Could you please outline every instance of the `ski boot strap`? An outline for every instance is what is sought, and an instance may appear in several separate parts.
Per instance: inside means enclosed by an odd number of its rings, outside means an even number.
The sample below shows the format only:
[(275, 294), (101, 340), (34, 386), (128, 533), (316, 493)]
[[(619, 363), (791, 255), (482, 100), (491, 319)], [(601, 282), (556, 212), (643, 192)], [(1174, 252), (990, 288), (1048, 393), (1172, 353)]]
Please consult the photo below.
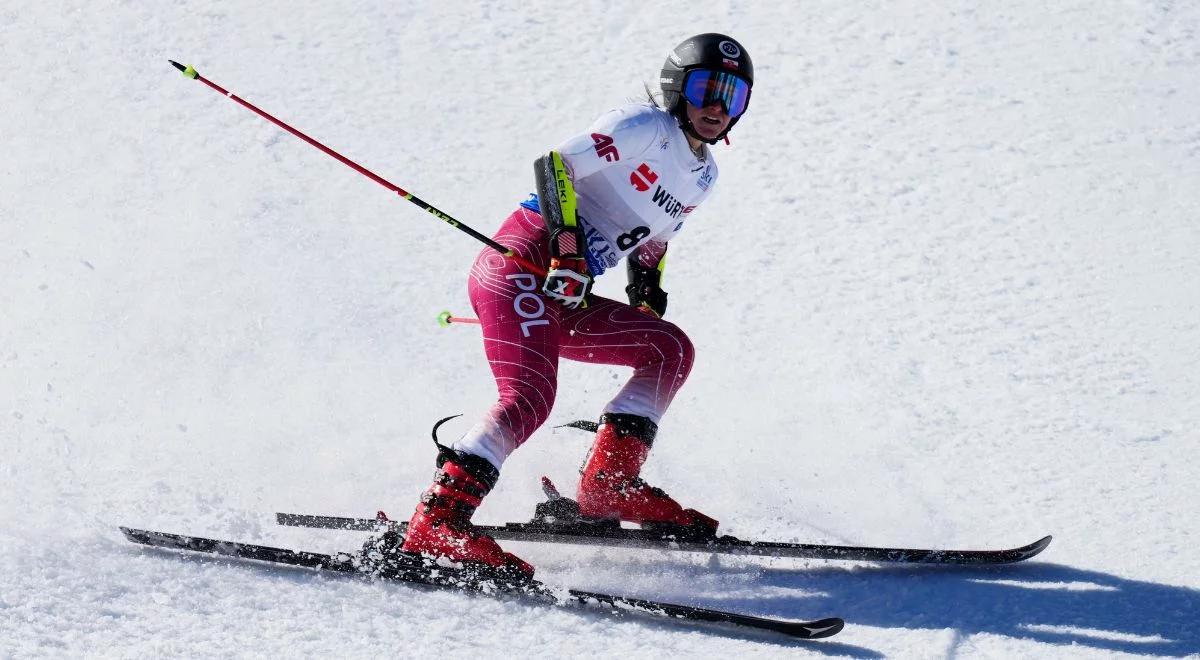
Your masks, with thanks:
[(619, 438), (635, 438), (645, 443), (648, 447), (652, 446), (659, 426), (648, 418), (643, 416), (621, 413), (605, 413), (600, 418), (600, 427), (611, 426)]
[[(465, 479), (477, 481), (482, 488), (466, 486), (475, 491), (480, 491), (476, 496), (482, 499), (495, 485), (499, 476), (499, 470), (486, 459), (472, 454), (458, 451), (440, 443), (437, 434), (438, 428), (446, 422), (459, 416), (455, 415), (439, 420), (434, 426), (432, 432), (433, 441), (438, 450), (436, 465), (439, 470), (436, 479), (438, 483), (457, 488), (457, 484)], [(458, 469), (447, 471), (445, 465), (452, 465)]]

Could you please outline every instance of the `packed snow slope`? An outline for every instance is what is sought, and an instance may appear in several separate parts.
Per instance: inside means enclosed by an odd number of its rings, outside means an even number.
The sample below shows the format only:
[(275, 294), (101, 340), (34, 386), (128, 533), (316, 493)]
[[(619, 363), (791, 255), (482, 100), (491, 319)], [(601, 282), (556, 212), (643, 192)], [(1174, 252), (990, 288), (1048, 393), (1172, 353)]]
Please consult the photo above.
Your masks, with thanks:
[[(0, 21), (0, 656), (381, 657), (503, 652), (521, 657), (774, 657), (782, 654), (911, 657), (1183, 656), (1200, 653), (1200, 451), (1200, 10), (1194, 2), (730, 2), (507, 3), (3, 3)], [(694, 339), (699, 362), (663, 424), (646, 476), (741, 537), (923, 547), (1004, 547), (1055, 534), (1054, 544), (1030, 564), (994, 570), (954, 570), (509, 544), (549, 582), (793, 618), (843, 615), (847, 629), (826, 645), (644, 622), (143, 550), (121, 539), (120, 524), (324, 551), (355, 548), (364, 535), (275, 528), (272, 511), (406, 516), (432, 475), (431, 422), (464, 411), (446, 431), (460, 434), (495, 396), (476, 331), (435, 325), (443, 308), (466, 314), (465, 273), (480, 245), (167, 65), (175, 58), (487, 233), (531, 190), (533, 158), (655, 82), (666, 52), (687, 35), (714, 30), (737, 35), (755, 58), (757, 81), (749, 112), (716, 153), (723, 172), (715, 194), (671, 248), (669, 316)], [(570, 491), (590, 438), (548, 425), (512, 457), (476, 519), (491, 523), (528, 517), (543, 473)], [(552, 424), (596, 416), (627, 375), (623, 370), (566, 363)], [(600, 280), (600, 293), (623, 295), (620, 271)]]

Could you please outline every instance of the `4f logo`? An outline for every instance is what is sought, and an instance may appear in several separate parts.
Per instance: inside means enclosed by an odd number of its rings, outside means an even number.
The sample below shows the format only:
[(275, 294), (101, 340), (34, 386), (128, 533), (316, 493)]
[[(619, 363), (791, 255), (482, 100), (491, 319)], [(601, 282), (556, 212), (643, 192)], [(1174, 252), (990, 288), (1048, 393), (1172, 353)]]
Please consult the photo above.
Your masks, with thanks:
[(615, 162), (620, 160), (619, 152), (613, 143), (613, 139), (609, 136), (599, 133), (591, 133), (594, 144), (594, 148), (598, 156), (609, 162)]
[(651, 184), (653, 184), (658, 180), (658, 175), (650, 169), (646, 163), (641, 163), (635, 172), (630, 174), (630, 181), (636, 190), (641, 192), (645, 192), (649, 190)]

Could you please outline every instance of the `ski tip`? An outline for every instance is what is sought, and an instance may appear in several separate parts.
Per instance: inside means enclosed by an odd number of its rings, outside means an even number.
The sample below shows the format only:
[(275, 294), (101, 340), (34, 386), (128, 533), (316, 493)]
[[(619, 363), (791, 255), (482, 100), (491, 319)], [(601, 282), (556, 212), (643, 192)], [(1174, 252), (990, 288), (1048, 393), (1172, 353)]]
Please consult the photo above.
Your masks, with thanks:
[(1048, 535), (1030, 545), (1029, 547), (1032, 552), (1029, 556), (1039, 553), (1047, 547), (1049, 546), (1053, 539), (1053, 535)]
[(797, 624), (796, 628), (797, 636), (806, 639), (823, 639), (837, 634), (843, 630), (845, 623), (843, 619), (834, 617), (814, 621)]
[(1053, 539), (1053, 535), (1048, 535), (1028, 545), (1001, 553), (1004, 558), (994, 563), (1014, 563), (1024, 561), (1033, 557), (1041, 553), (1050, 544)]
[(150, 532), (141, 529), (119, 526), (118, 528), (125, 537), (127, 541), (144, 545), (151, 545)]

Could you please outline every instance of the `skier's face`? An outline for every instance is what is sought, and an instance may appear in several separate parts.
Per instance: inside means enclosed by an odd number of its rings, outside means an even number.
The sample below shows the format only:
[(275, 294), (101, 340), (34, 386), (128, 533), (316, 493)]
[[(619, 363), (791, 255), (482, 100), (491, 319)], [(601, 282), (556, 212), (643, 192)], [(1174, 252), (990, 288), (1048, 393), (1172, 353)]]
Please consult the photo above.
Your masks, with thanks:
[(690, 103), (686, 103), (686, 111), (689, 121), (696, 132), (707, 139), (714, 139), (722, 133), (729, 125), (730, 119), (719, 100), (703, 108), (698, 108)]

